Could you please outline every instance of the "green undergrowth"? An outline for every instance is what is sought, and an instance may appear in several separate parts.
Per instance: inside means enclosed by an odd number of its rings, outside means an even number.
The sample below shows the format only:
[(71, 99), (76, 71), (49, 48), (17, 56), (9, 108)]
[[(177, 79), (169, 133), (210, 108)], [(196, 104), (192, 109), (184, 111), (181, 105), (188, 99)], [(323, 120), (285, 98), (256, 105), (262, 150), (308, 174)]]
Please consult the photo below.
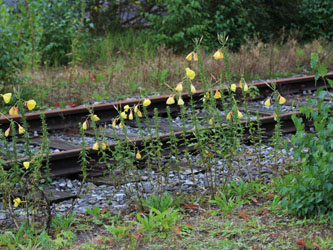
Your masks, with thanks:
[[(228, 204), (231, 197), (240, 197), (235, 206), (230, 210), (211, 204), (209, 196), (203, 196), (199, 203), (191, 203), (197, 198), (192, 195), (182, 196), (182, 202), (175, 206), (169, 203), (169, 207), (163, 211), (152, 207), (142, 210), (137, 206), (128, 211), (123, 211), (116, 214), (106, 208), (98, 208), (88, 209), (85, 214), (78, 215), (74, 213), (64, 216), (56, 216), (52, 222), (53, 227), (49, 234), (41, 230), (37, 230), (26, 224), (22, 225), (18, 231), (7, 229), (5, 233), (0, 236), (0, 246), (6, 246), (10, 249), (157, 249), (253, 249), (290, 249), (297, 249), (302, 246), (312, 249), (331, 249), (333, 242), (333, 227), (326, 216), (320, 216), (310, 219), (302, 219), (289, 214), (283, 207), (281, 202), (275, 202), (280, 199), (278, 194), (274, 192), (275, 188), (273, 184), (263, 184), (257, 183), (257, 188), (251, 188), (248, 194), (244, 196), (238, 191), (228, 195)], [(163, 203), (171, 199), (165, 194), (158, 199)], [(145, 201), (149, 204), (149, 198)]]

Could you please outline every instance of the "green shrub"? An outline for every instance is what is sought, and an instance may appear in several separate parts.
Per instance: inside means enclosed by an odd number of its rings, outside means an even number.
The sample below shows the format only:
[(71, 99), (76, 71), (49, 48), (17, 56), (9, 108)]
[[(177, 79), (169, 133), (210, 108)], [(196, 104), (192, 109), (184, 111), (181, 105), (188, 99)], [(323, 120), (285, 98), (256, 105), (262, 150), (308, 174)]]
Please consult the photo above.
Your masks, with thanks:
[(316, 38), (321, 37), (327, 40), (333, 40), (333, 29), (332, 31), (333, 24), (333, 1), (329, 0), (303, 0), (301, 5), (299, 7), (300, 23), (298, 23), (298, 28), (302, 31), (304, 40), (311, 40)]
[(23, 28), (21, 23), (17, 21), (18, 17), (12, 8), (5, 4), (0, 0), (0, 59), (0, 90), (3, 90), (4, 87), (9, 84), (14, 84), (18, 81), (17, 75), (17, 71), (22, 68), (23, 64), (24, 48), (21, 44), (21, 35)]
[(209, 28), (210, 33), (214, 36), (214, 41), (218, 34), (226, 33), (229, 37), (228, 42), (228, 46), (234, 48), (239, 47), (243, 43), (244, 43), (246, 38), (252, 36), (254, 31), (254, 27), (253, 23), (249, 19), (249, 14), (247, 9), (243, 5), (247, 3), (243, 0), (225, 0), (214, 8), (216, 9), (211, 13), (213, 24)]
[(154, 37), (157, 41), (165, 44), (178, 50), (185, 48), (193, 48), (193, 39), (199, 37), (203, 36), (206, 38), (210, 36), (208, 29), (212, 22), (208, 13), (202, 10), (203, 6), (200, 0), (162, 0), (164, 1), (158, 1), (160, 9), (165, 9), (166, 14), (143, 13), (148, 22), (151, 26), (149, 30), (149, 34)]
[[(299, 173), (292, 173), (287, 176), (280, 188), (280, 192), (287, 198), (282, 202), (292, 212), (300, 216), (312, 216), (320, 214), (329, 214), (332, 221), (333, 219), (333, 135), (333, 110), (329, 103), (324, 103), (324, 98), (327, 92), (321, 89), (317, 93), (318, 99), (311, 99), (311, 107), (303, 106), (300, 111), (305, 115), (307, 119), (312, 119), (314, 126), (314, 133), (309, 133), (305, 131), (303, 118), (299, 118), (294, 115), (292, 118), (297, 130), (296, 134), (292, 136), (291, 142), (294, 146), (293, 155), (296, 162), (296, 166), (300, 169)], [(333, 86), (333, 80), (329, 83)], [(307, 102), (310, 104), (310, 100)]]
[(73, 1), (60, 0), (51, 0), (49, 1), (40, 1), (40, 3), (37, 11), (40, 11), (41, 15), (41, 20), (43, 24), (43, 35), (40, 42), (41, 60), (51, 64), (66, 64), (72, 60), (71, 53), (73, 49), (73, 41), (78, 38), (79, 38), (78, 44), (75, 45), (83, 49), (88, 46), (89, 31), (86, 25), (81, 24), (82, 10), (81, 1), (77, 0)]

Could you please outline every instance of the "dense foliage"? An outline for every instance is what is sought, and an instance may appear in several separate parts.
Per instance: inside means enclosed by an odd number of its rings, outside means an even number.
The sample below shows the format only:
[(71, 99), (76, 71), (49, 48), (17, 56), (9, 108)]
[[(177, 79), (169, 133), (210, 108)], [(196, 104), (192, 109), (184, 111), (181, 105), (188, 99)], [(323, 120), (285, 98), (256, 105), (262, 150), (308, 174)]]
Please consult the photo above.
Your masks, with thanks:
[(11, 8), (6, 5), (2, 4), (2, 1), (0, 1), (0, 56), (0, 81), (1, 87), (4, 82), (12, 82), (16, 80), (17, 69), (21, 68), (22, 66), (21, 58), (23, 57), (23, 47), (18, 45), (21, 43), (21, 39), (20, 34), (23, 28), (20, 22), (11, 22), (10, 19), (16, 20), (17, 16), (11, 12)]
[(320, 37), (327, 39), (333, 39), (333, 34), (330, 28), (333, 24), (333, 2), (326, 0), (299, 0), (295, 1), (281, 0), (275, 1), (253, 0), (224, 0), (220, 1), (212, 0), (205, 1), (201, 0), (173, 1), (160, 0), (158, 1), (151, 1), (165, 8), (164, 14), (144, 13), (151, 28), (149, 33), (165, 43), (169, 46), (179, 49), (189, 46), (193, 37), (205, 36), (206, 44), (209, 48), (216, 47), (216, 35), (223, 32), (229, 36), (229, 46), (233, 48), (238, 48), (248, 38), (256, 37), (264, 41), (277, 40), (283, 40), (292, 32), (297, 32), (299, 38), (305, 41)]
[[(323, 91), (319, 93), (320, 100), (313, 99), (311, 108), (304, 107), (303, 111), (306, 116), (313, 120), (316, 134), (305, 132), (302, 118), (292, 117), (297, 129), (297, 133), (292, 137), (292, 143), (296, 146), (294, 152), (294, 157), (299, 160), (298, 166), (301, 170), (301, 173), (295, 175), (291, 174), (286, 177), (286, 181), (284, 187), (280, 189), (282, 194), (288, 198), (284, 201), (290, 210), (301, 216), (311, 216), (328, 213), (333, 221), (333, 160), (332, 156), (333, 152), (333, 125), (332, 110), (327, 103), (323, 104), (323, 98), (327, 92)], [(318, 111), (314, 111), (314, 107), (318, 107)]]

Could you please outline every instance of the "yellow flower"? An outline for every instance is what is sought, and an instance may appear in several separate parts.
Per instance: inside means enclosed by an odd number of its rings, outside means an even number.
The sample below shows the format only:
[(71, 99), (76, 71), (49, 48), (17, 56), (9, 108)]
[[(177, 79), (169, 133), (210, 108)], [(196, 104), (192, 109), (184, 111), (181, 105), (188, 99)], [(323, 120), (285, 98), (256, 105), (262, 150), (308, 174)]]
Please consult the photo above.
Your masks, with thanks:
[(142, 117), (142, 114), (138, 107), (138, 106), (137, 104), (134, 108), (134, 112), (138, 114), (139, 117)]
[(231, 120), (232, 112), (229, 112), (226, 117), (229, 121), (230, 118)]
[(220, 99), (221, 97), (221, 92), (220, 94), (219, 90), (217, 90), (214, 95), (215, 100), (216, 99)]
[(180, 96), (177, 103), (179, 106), (184, 105), (184, 102), (181, 96)]
[(246, 93), (248, 90), (248, 86), (246, 82), (244, 85), (244, 89), (243, 89)]
[(225, 58), (224, 57), (224, 56), (221, 50), (220, 49), (218, 50), (214, 53), (213, 58), (216, 60)]
[(236, 92), (236, 88), (237, 88), (236, 84), (231, 84), (230, 89), (234, 92)]
[(277, 116), (275, 112), (274, 111), (273, 116), (274, 120), (277, 121)]
[(120, 121), (119, 128), (123, 128), (124, 125), (122, 121), (121, 123)]
[[(99, 143), (97, 142), (95, 142), (92, 148), (94, 150), (98, 150), (99, 148)], [(100, 143), (101, 145), (102, 150), (105, 150), (106, 148), (106, 144), (103, 142)]]
[(98, 142), (95, 142), (92, 148), (94, 150), (98, 150), (99, 147)]
[(189, 61), (192, 61), (193, 53), (193, 51), (191, 52), (187, 55), (185, 59)]
[(92, 118), (94, 121), (99, 121), (100, 119), (97, 115), (93, 115)]
[(26, 167), (24, 168), (28, 170), (30, 166), (30, 162), (26, 162), (28, 161), (24, 162), (23, 161), (23, 166)]
[(125, 112), (121, 112), (120, 116), (124, 119), (127, 119), (127, 114)]
[(194, 71), (189, 68), (186, 68), (186, 76), (191, 80), (193, 80), (194, 79), (196, 74), (195, 73)]
[(30, 110), (30, 111), (34, 109), (36, 105), (36, 101), (32, 99), (30, 101), (29, 99), (26, 103), (26, 107), (27, 105), (28, 110)]
[(130, 108), (130, 106), (129, 105), (125, 105), (124, 107), (124, 111), (127, 112)]
[(118, 120), (114, 119), (112, 123), (112, 127), (115, 128), (116, 126), (116, 121)]
[(271, 104), (271, 98), (268, 98), (264, 103), (265, 106), (269, 107)]
[(132, 110), (130, 110), (129, 119), (129, 120), (133, 120), (133, 115)]
[(192, 61), (192, 58), (194, 61), (198, 61), (198, 57), (197, 53), (196, 53), (193, 51), (191, 52), (187, 55), (185, 59), (189, 61)]
[(9, 110), (9, 115), (18, 115), (18, 107), (14, 106)]
[(87, 130), (88, 126), (88, 121), (86, 120), (82, 125), (83, 130)]
[(239, 119), (243, 117), (243, 115), (238, 109), (237, 114), (237, 115)]
[(25, 131), (25, 130), (20, 124), (18, 128), (19, 134), (23, 134)]
[(5, 93), (7, 94), (3, 94), (2, 96), (5, 103), (9, 103), (12, 96), (12, 93)]
[(198, 54), (194, 52), (193, 53), (193, 59), (194, 61), (198, 61)]
[(193, 84), (190, 85), (191, 91), (192, 94), (196, 93), (196, 89)]
[(211, 118), (208, 123), (210, 125), (214, 124), (213, 123), (213, 118)]
[(10, 126), (5, 132), (4, 134), (6, 138), (7, 136), (8, 138), (10, 131)]
[(182, 82), (181, 82), (179, 83), (178, 83), (175, 89), (177, 92), (182, 92), (183, 90)]
[(136, 159), (140, 160), (142, 158), (139, 150), (138, 150), (136, 154)]
[(147, 98), (143, 101), (143, 106), (147, 106), (146, 107), (150, 105), (151, 104), (151, 100)]
[(16, 198), (13, 200), (15, 208), (16, 207), (18, 207), (22, 201), (21, 200), (18, 196), (17, 198)]
[(171, 105), (175, 103), (175, 101), (174, 96), (169, 96), (166, 102), (166, 104)]
[(279, 104), (284, 104), (286, 101), (286, 99), (280, 95), (279, 96)]

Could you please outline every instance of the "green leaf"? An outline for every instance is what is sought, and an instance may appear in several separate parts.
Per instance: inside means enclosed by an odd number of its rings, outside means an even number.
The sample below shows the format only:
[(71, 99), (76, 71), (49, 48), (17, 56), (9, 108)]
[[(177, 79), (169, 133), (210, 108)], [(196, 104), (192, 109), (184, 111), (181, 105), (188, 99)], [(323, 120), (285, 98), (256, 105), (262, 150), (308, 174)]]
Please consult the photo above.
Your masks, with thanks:
[(310, 65), (312, 69), (315, 69), (316, 65), (317, 67), (318, 59), (318, 54), (316, 53), (311, 53), (311, 58)]
[(325, 76), (327, 73), (327, 68), (325, 64), (320, 64), (318, 68), (318, 72), (321, 76)]
[(333, 80), (329, 79), (327, 79), (328, 82), (331, 87), (333, 88)]

